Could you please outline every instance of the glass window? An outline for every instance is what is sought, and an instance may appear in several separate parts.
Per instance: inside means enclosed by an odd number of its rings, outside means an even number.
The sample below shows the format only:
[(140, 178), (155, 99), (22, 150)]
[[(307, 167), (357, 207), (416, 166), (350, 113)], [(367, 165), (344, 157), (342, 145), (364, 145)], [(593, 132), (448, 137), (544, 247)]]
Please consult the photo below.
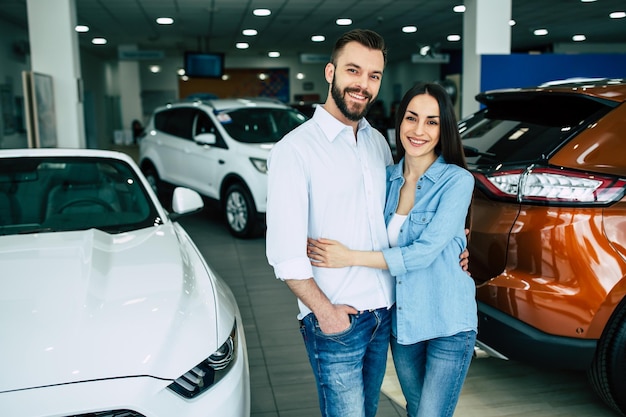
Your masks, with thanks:
[(193, 108), (180, 107), (165, 110), (155, 114), (155, 128), (163, 132), (180, 138), (192, 140), (192, 130), (195, 113), (195, 109)]
[(233, 139), (247, 143), (271, 143), (276, 142), (293, 129), (306, 121), (306, 117), (300, 113), (290, 108), (245, 108), (227, 112), (223, 112), (217, 115), (224, 128)]
[(525, 163), (547, 159), (563, 144), (591, 123), (610, 111), (611, 107), (598, 101), (581, 96), (565, 95), (531, 95), (512, 94), (485, 100), (488, 107), (459, 122), (459, 126), (468, 163), (482, 165), (510, 164)]

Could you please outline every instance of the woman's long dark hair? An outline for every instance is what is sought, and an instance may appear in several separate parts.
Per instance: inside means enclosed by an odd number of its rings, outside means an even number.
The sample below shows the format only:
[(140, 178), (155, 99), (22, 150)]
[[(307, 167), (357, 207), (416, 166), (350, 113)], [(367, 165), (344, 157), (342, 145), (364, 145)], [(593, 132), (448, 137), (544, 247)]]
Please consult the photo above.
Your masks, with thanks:
[[(435, 98), (439, 106), (440, 136), (439, 141), (435, 148), (435, 154), (443, 156), (446, 163), (454, 164), (467, 170), (467, 165), (460, 135), (458, 130), (457, 121), (452, 101), (449, 95), (441, 85), (434, 83), (426, 83), (422, 82), (415, 85), (407, 91), (401, 101), (397, 110), (395, 124), (396, 157), (398, 162), (405, 154), (405, 150), (400, 137), (400, 128), (409, 104), (414, 97), (425, 94)], [(471, 205), (466, 218), (466, 228), (470, 228), (471, 224)]]

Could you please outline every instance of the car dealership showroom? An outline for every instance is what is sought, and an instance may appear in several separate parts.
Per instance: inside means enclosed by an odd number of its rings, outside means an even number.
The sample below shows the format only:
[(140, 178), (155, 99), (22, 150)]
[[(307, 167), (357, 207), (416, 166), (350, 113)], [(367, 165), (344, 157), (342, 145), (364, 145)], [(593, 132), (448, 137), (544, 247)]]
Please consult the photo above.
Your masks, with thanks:
[[(120, 0), (0, 0), (0, 417), (316, 417), (330, 415), (379, 417), (626, 416), (626, 1), (620, 0)], [(416, 292), (407, 300), (405, 281), (420, 275), (419, 251), (443, 241), (433, 257), (454, 245), (453, 254), (470, 253), (455, 269), (467, 285), (475, 325), (414, 343), (428, 348), (460, 331), (477, 335), (467, 346), (468, 373), (458, 371), (460, 394), (450, 395), (447, 414), (435, 414), (405, 400), (411, 388), (394, 364), (396, 329), (410, 322), (415, 328), (436, 327), (454, 314), (439, 301), (448, 290)], [(355, 306), (335, 294), (360, 290), (350, 278), (372, 271), (392, 284), (387, 308), (392, 337), (379, 348), (381, 388), (358, 393), (362, 404), (335, 415), (337, 406), (312, 366), (329, 355), (348, 363), (339, 346), (361, 316), (374, 316), (377, 310)], [(462, 167), (475, 186), (467, 186), (467, 221), (455, 238), (431, 226), (448, 214), (411, 210), (424, 181), (436, 181), (430, 170), (410, 184), (406, 170), (433, 131), (438, 136), (429, 151), (443, 162), (440, 134), (456, 138)], [(306, 238), (342, 239), (350, 234), (368, 242), (349, 254), (382, 254), (383, 265), (351, 261), (336, 269), (314, 265), (323, 251)], [(409, 134), (405, 125), (421, 117), (402, 96), (419, 82), (439, 88), (446, 100), (434, 101), (446, 115), (429, 115)], [(353, 128), (327, 148), (307, 154), (303, 144), (292, 161), (284, 153), (301, 135), (326, 134), (338, 125)], [(404, 166), (410, 200), (405, 212), (385, 208), (384, 182), (390, 197), (394, 162)], [(340, 311), (346, 324), (336, 332), (324, 332), (322, 309), (301, 284), (311, 282), (328, 310)], [(320, 187), (318, 160), (327, 173), (348, 172), (355, 180), (332, 176), (334, 199), (312, 205)], [(377, 32), (384, 40), (384, 48), (352, 38), (331, 56), (336, 40), (354, 29)], [(332, 376), (333, 384), (360, 387), (370, 368), (360, 360), (351, 366), (360, 377)], [(287, 251), (300, 257), (271, 262), (283, 236), (296, 236)], [(434, 314), (407, 317), (406, 306), (430, 305)], [(348, 157), (331, 164), (328, 149), (350, 149)], [(390, 253), (408, 261), (404, 273), (395, 274)], [(435, 288), (444, 287), (442, 274), (421, 274)], [(339, 212), (345, 219), (336, 230), (322, 222)], [(423, 400), (444, 389), (423, 383)], [(323, 287), (321, 276), (333, 276), (345, 284)], [(314, 351), (310, 339), (323, 340), (328, 352)], [(408, 244), (398, 244), (407, 214)], [(378, 239), (372, 218), (382, 225), (384, 244)], [(268, 173), (289, 165), (294, 176)], [(317, 332), (312, 339), (305, 324), (309, 318)], [(283, 275), (299, 268), (301, 279)], [(427, 377), (437, 368), (423, 365)]]

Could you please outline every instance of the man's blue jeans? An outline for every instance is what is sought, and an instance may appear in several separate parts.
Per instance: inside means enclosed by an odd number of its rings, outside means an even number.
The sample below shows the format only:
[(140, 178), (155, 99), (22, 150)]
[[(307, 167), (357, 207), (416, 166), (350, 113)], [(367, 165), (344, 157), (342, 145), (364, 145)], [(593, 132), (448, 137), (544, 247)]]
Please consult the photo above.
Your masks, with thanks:
[(449, 417), (453, 415), (466, 376), (473, 356), (476, 332), (472, 331), (458, 333), (452, 336), (433, 339), (410, 345), (400, 345), (395, 337), (391, 337), (391, 347), (396, 371), (401, 388), (407, 403), (408, 417)]
[(310, 314), (303, 318), (300, 328), (317, 384), (320, 408), (323, 417), (374, 417), (377, 410), (381, 387), (385, 372), (391, 325), (391, 310), (386, 309), (370, 310), (351, 316), (351, 323), (349, 329), (337, 334), (326, 334), (321, 331), (314, 315)]

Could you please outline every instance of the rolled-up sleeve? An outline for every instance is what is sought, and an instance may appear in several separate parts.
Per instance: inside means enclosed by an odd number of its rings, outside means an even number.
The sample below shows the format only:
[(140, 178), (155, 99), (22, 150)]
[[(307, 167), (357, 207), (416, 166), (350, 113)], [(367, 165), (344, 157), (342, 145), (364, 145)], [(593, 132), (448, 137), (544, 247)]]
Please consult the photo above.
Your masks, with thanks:
[(312, 269), (306, 248), (309, 211), (308, 182), (303, 162), (300, 156), (288, 142), (280, 141), (272, 150), (268, 159), (268, 176), (266, 254), (268, 261), (273, 268), (277, 278), (283, 279), (307, 279), (313, 276)]

